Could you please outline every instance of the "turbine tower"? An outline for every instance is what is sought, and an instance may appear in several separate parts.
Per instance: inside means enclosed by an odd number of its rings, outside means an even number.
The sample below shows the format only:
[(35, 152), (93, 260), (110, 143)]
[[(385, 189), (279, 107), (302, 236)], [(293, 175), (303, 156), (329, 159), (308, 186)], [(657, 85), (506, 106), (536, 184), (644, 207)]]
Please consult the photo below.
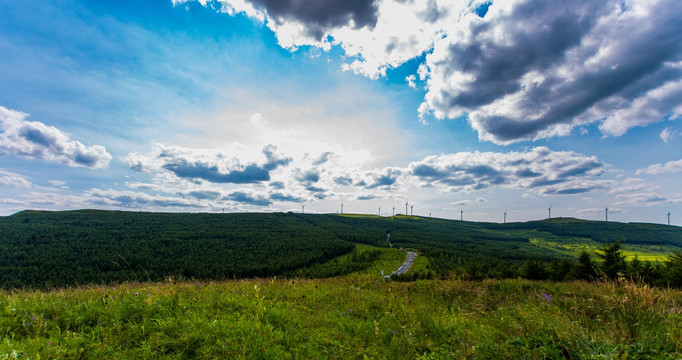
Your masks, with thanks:
[(302, 215), (304, 213), (305, 205), (302, 205)]
[(460, 213), (460, 221), (463, 221), (463, 211), (461, 208)]
[(405, 206), (406, 206), (406, 210), (405, 215), (408, 215), (408, 203), (410, 202), (406, 201)]
[(341, 214), (343, 214), (343, 206), (344, 206), (342, 202), (341, 204)]
[(668, 222), (669, 227), (670, 225), (670, 217), (671, 213), (669, 211), (667, 214)]
[(392, 216), (395, 216), (395, 206), (393, 206), (392, 209)]
[(381, 207), (379, 207), (378, 210), (378, 215), (381, 216)]
[(608, 222), (608, 208), (609, 207), (605, 206), (605, 221)]
[(505, 210), (504, 213), (504, 222), (506, 225), (507, 215), (507, 210)]
[(548, 219), (551, 219), (551, 207), (552, 209), (551, 204), (548, 209)]
[(413, 209), (415, 205), (411, 205), (410, 208), (410, 214), (412, 217), (413, 213)]

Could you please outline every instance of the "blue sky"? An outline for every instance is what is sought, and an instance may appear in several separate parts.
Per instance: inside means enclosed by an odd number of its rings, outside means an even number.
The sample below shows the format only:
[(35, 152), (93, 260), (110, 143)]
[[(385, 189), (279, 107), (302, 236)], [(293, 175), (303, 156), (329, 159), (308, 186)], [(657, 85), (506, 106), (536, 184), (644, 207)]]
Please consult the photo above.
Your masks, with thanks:
[(604, 208), (609, 207), (609, 220), (665, 223), (670, 211), (672, 224), (682, 224), (682, 123), (682, 36), (679, 30), (682, 4), (677, 1), (557, 1), (535, 0), (493, 1), (276, 1), (272, 0), (164, 1), (133, 2), (63, 0), (59, 1), (0, 2), (0, 216), (26, 209), (68, 210), (86, 208), (181, 212), (292, 211), (337, 212), (343, 202), (345, 212), (405, 213), (405, 201), (413, 205), (414, 214), (439, 217), (483, 221), (517, 221), (546, 218), (551, 205), (553, 216), (604, 219)]

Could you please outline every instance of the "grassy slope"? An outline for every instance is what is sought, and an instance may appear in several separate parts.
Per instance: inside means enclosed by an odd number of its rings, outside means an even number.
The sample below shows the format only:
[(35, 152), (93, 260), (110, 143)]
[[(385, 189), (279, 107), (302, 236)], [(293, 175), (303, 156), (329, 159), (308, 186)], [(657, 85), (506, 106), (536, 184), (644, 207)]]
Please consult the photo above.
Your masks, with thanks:
[(222, 282), (132, 283), (109, 287), (89, 287), (43, 292), (18, 290), (0, 292), (0, 357), (43, 358), (158, 358), (348, 359), (537, 358), (561, 358), (564, 349), (574, 358), (624, 358), (626, 353), (633, 357), (679, 358), (682, 354), (682, 292), (637, 286), (633, 284), (553, 283), (518, 280), (472, 282), (450, 281), (420, 281), (412, 283), (383, 282), (377, 276), (356, 275), (342, 278), (308, 280), (260, 279)]

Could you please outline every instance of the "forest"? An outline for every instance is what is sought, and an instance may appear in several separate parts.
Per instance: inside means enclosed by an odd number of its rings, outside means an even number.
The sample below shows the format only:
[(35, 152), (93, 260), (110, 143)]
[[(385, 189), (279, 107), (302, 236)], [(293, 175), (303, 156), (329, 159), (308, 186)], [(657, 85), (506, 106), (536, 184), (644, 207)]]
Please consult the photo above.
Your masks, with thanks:
[[(517, 278), (562, 280), (580, 278), (612, 277), (624, 274), (641, 278), (653, 284), (677, 283), (676, 268), (678, 261), (682, 279), (682, 227), (649, 224), (610, 223), (563, 218), (521, 223), (482, 223), (407, 216), (383, 217), (328, 214), (259, 213), (210, 214), (125, 212), (119, 211), (81, 210), (56, 212), (25, 211), (0, 219), (0, 288), (34, 287), (47, 288), (89, 284), (104, 284), (131, 281), (157, 281), (169, 279), (191, 279), (214, 280), (278, 276), (321, 278), (358, 272), (370, 266), (379, 253), (370, 251), (356, 253), (356, 243), (387, 248), (389, 233), (392, 246), (413, 249), (429, 260), (428, 269), (403, 276), (400, 280), (432, 277), (472, 279), (495, 278)], [(637, 255), (653, 248), (665, 256), (658, 261), (640, 261)], [(636, 255), (626, 261), (625, 250)], [(345, 254), (347, 261), (335, 261)]]

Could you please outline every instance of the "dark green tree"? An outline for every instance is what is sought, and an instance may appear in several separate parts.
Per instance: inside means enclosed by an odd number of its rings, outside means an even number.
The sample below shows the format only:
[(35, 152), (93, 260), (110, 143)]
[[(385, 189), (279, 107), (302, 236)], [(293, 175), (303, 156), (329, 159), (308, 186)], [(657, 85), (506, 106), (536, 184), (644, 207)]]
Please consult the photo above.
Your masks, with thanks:
[(598, 249), (597, 255), (603, 260), (600, 269), (609, 279), (616, 279), (619, 273), (624, 274), (627, 269), (625, 259), (621, 252), (621, 243), (624, 239), (621, 239), (613, 243), (606, 241), (604, 245)]
[(520, 270), (521, 276), (527, 279), (534, 280), (546, 280), (548, 277), (548, 272), (545, 263), (539, 260), (530, 259), (525, 261)]
[(549, 270), (549, 276), (551, 280), (558, 281), (563, 281), (569, 279), (574, 271), (575, 265), (574, 261), (568, 258), (562, 258), (561, 260), (555, 259), (550, 263)]
[(676, 250), (668, 259), (665, 264), (665, 276), (668, 283), (672, 286), (678, 287), (682, 287), (682, 253)]
[(597, 273), (595, 265), (592, 261), (589, 253), (585, 249), (580, 253), (578, 261), (579, 262), (576, 268), (576, 272), (575, 276), (576, 278), (590, 281), (594, 279), (597, 275)]
[(628, 274), (631, 279), (639, 280), (637, 279), (643, 279), (644, 271), (645, 264), (640, 261), (636, 255), (635, 256), (629, 263), (628, 266)]

